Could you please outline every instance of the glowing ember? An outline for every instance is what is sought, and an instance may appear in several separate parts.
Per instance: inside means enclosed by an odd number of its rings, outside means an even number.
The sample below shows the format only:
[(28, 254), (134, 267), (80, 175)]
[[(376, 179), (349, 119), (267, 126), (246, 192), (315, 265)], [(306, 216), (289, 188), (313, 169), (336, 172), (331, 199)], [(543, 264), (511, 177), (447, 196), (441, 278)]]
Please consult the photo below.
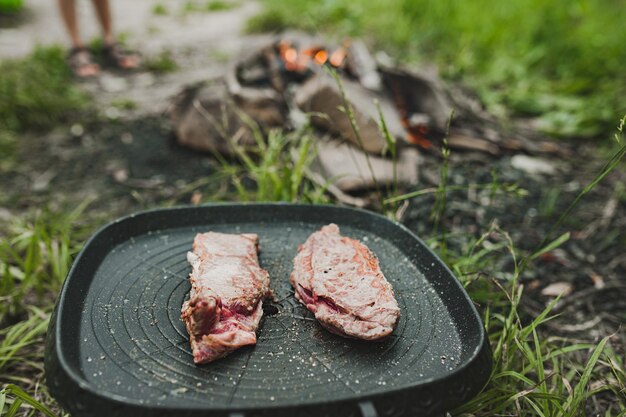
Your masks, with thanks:
[(326, 51), (324, 50), (319, 50), (314, 56), (314, 61), (319, 65), (323, 65), (328, 59), (328, 55)]
[(285, 69), (289, 71), (300, 72), (306, 71), (309, 67), (311, 61), (320, 66), (322, 66), (328, 63), (336, 68), (342, 67), (348, 54), (348, 50), (345, 46), (341, 46), (332, 53), (323, 47), (317, 46), (301, 49), (297, 48), (294, 44), (286, 40), (281, 40), (278, 45), (278, 53), (281, 59), (284, 63)]
[(330, 59), (330, 64), (334, 66), (335, 67), (340, 67), (346, 57), (347, 53), (346, 49), (342, 47), (340, 47), (331, 54)]
[(296, 50), (294, 49), (296, 48), (288, 48), (285, 52), (284, 57), (285, 61), (289, 63), (294, 63), (297, 61), (297, 57), (298, 55)]
[(432, 146), (432, 142), (424, 136), (429, 132), (428, 126), (421, 125), (419, 126), (409, 127), (409, 131), (406, 137), (408, 142), (419, 146), (424, 149), (430, 149)]

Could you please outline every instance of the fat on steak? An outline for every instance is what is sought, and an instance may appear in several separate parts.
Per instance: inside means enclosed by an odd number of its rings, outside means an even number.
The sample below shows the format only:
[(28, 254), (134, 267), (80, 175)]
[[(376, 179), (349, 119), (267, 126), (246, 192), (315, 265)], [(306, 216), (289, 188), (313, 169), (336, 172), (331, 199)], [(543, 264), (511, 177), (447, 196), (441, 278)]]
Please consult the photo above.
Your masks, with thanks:
[(346, 337), (374, 340), (386, 337), (393, 332), (401, 315), (391, 284), (387, 281), (379, 267), (378, 259), (365, 245), (358, 241), (341, 235), (337, 224), (329, 224), (310, 235), (304, 244), (299, 246), (290, 280), (295, 292), (296, 298), (309, 309), (323, 326), (333, 333)]
[(269, 274), (259, 266), (257, 253), (259, 237), (255, 234), (229, 234), (209, 232), (196, 235), (193, 244), (193, 251), (187, 253), (187, 258), (192, 267), (190, 276), (191, 288), (189, 299), (183, 303), (181, 317), (189, 333), (194, 363), (199, 364), (207, 363), (218, 359), (243, 346), (256, 343), (256, 331), (263, 313), (262, 308), (262, 300), (270, 294), (269, 283)]

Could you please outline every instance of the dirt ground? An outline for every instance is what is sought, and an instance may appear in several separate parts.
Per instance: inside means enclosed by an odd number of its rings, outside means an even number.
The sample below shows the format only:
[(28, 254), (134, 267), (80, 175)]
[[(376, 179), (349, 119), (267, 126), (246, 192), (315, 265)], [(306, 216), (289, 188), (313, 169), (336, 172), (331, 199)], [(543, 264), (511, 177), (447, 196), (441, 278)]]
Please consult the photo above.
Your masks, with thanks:
[[(19, 165), (9, 172), (0, 172), (0, 218), (6, 220), (44, 204), (60, 207), (70, 207), (87, 198), (93, 198), (86, 215), (98, 221), (97, 227), (115, 218), (144, 208), (173, 204), (189, 204), (194, 190), (204, 198), (219, 196), (222, 182), (209, 178), (218, 164), (213, 158), (183, 149), (174, 143), (169, 124), (162, 114), (169, 104), (169, 98), (184, 85), (221, 76), (229, 58), (264, 38), (240, 36), (243, 23), (260, 7), (254, 2), (243, 2), (236, 8), (219, 12), (179, 14), (180, 4), (174, 0), (162, 1), (172, 12), (165, 16), (156, 16), (152, 12), (153, 0), (135, 0), (124, 4), (124, 13), (116, 8), (116, 26), (126, 35), (127, 43), (147, 56), (170, 50), (181, 69), (170, 74), (158, 75), (143, 70), (128, 76), (106, 72), (100, 79), (82, 83), (94, 95), (106, 114), (101, 121), (72, 128), (66, 126), (42, 136), (25, 136), (19, 143)], [(553, 236), (571, 230), (571, 239), (561, 247), (535, 260), (523, 276), (526, 289), (525, 309), (530, 316), (542, 310), (552, 298), (545, 287), (557, 283), (569, 291), (555, 308), (562, 315), (546, 325), (550, 333), (583, 341), (595, 341), (608, 334), (617, 333), (611, 344), (625, 354), (626, 334), (621, 326), (626, 322), (626, 189), (626, 172), (622, 166), (585, 197), (570, 219)], [(513, 163), (514, 153), (494, 157), (479, 153), (452, 152), (450, 163), (450, 185), (489, 184), (496, 174), (500, 183), (515, 183), (529, 192), (527, 197), (501, 196), (491, 199), (488, 190), (467, 189), (449, 193), (447, 214), (443, 221), (449, 234), (450, 248), (460, 248), (468, 241), (464, 236), (481, 234), (494, 222), (510, 234), (518, 247), (529, 251), (536, 247), (559, 216), (600, 169), (608, 157), (589, 143), (562, 143), (575, 151), (569, 161), (557, 156), (540, 157), (554, 172), (531, 173), (530, 169)], [(20, 25), (6, 31), (0, 39), (0, 59), (25, 55), (39, 43), (66, 43), (53, 2), (46, 0), (31, 0), (26, 3), (30, 11)], [(403, 222), (424, 239), (437, 233), (429, 219), (435, 196), (428, 195), (412, 200)], [(442, 158), (424, 153), (420, 167), (422, 182), (417, 188), (437, 186)], [(111, 102), (130, 99), (137, 104), (134, 109), (110, 113)], [(89, 2), (79, 2), (82, 21), (94, 22)], [(86, 39), (98, 34), (94, 25), (84, 23)], [(504, 256), (499, 268), (511, 269)]]

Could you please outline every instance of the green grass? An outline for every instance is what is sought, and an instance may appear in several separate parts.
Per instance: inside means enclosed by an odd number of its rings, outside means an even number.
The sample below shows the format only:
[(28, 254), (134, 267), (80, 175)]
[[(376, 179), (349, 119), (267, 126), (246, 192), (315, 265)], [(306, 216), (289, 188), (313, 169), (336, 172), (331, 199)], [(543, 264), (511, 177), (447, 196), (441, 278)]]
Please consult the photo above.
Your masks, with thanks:
[(165, 49), (155, 56), (145, 58), (143, 63), (143, 67), (148, 70), (155, 73), (160, 74), (165, 74), (175, 72), (179, 67), (177, 63), (174, 59), (173, 55), (171, 51), (167, 49)]
[(86, 236), (86, 231), (92, 229), (79, 221), (88, 201), (70, 211), (45, 209), (22, 216), (16, 223), (0, 228), (0, 383), (3, 387), (0, 393), (0, 416), (35, 415), (35, 410), (49, 416), (56, 416), (48, 407), (58, 409), (41, 384), (43, 379), (43, 350), (45, 337), (54, 302), (71, 264), (72, 258), (79, 250)]
[(168, 11), (167, 7), (164, 4), (160, 3), (156, 3), (152, 8), (152, 14), (159, 16), (163, 16), (168, 15)]
[(15, 60), (3, 60), (0, 65), (0, 129), (19, 133), (27, 131), (46, 131), (61, 123), (67, 123), (85, 116), (90, 109), (90, 99), (86, 94), (72, 84), (72, 75), (65, 61), (65, 52), (59, 47), (38, 47), (31, 55), (23, 59)]
[(205, 1), (189, 0), (185, 2), (182, 8), (181, 13), (183, 15), (190, 13), (205, 12), (214, 12), (230, 10), (239, 6), (239, 3), (234, 1), (215, 0)]
[(49, 417), (57, 417), (57, 414), (55, 413), (49, 408), (20, 388), (20, 387), (13, 384), (9, 384), (0, 391), (0, 415), (7, 417), (11, 417), (19, 415), (23, 415), (26, 413), (20, 413), (20, 409), (28, 407), (31, 412), (38, 411), (42, 415)]
[(17, 146), (17, 139), (15, 133), (8, 130), (4, 130), (0, 127), (0, 173), (7, 172), (14, 167), (16, 163), (15, 158)]
[[(613, 372), (625, 377), (623, 367), (606, 365), (618, 359), (607, 347), (609, 335), (599, 343), (575, 343), (563, 338), (549, 337), (541, 334), (541, 325), (554, 317), (549, 314), (557, 300), (548, 305), (544, 311), (526, 325), (521, 317), (520, 306), (523, 295), (523, 287), (519, 282), (521, 269), (520, 256), (509, 235), (494, 225), (481, 236), (468, 244), (466, 250), (458, 253), (448, 251), (447, 261), (465, 286), (473, 300), (479, 303), (493, 352), (493, 368), (490, 381), (487, 386), (477, 397), (454, 411), (453, 415), (482, 416), (505, 415), (546, 416), (570, 416), (585, 415), (584, 406), (588, 399), (602, 391), (613, 390), (619, 392), (620, 388), (616, 382), (606, 384), (599, 390), (589, 391), (590, 382), (601, 380)], [(514, 271), (499, 277), (495, 269), (496, 261), (507, 254), (515, 266)], [(584, 352), (588, 359), (583, 364), (573, 360), (573, 354)], [(444, 242), (438, 241), (434, 246), (439, 246)], [(625, 402), (620, 407), (626, 407)]]
[(0, 297), (3, 301), (0, 305), (0, 323), (10, 322), (13, 317), (18, 317), (25, 312), (24, 300), (31, 296), (30, 301), (37, 305), (46, 300), (45, 296), (58, 291), (69, 269), (71, 258), (78, 250), (80, 245), (76, 241), (79, 229), (77, 224), (80, 215), (85, 208), (87, 202), (66, 213), (53, 212), (47, 209), (41, 210), (28, 218), (21, 218), (12, 224), (4, 231), (0, 232), (0, 273)]
[(236, 161), (229, 160), (219, 155), (215, 155), (221, 164), (221, 177), (226, 179), (236, 191), (236, 198), (240, 201), (281, 201), (311, 203), (328, 203), (329, 200), (325, 193), (325, 187), (320, 187), (306, 177), (305, 172), (316, 154), (314, 140), (310, 135), (308, 128), (289, 133), (278, 130), (270, 130), (265, 138), (257, 125), (243, 114), (240, 115), (248, 126), (255, 140), (256, 145), (245, 149), (236, 143), (232, 142)]
[(264, 0), (264, 12), (248, 21), (248, 31), (270, 31), (293, 27), (310, 31), (363, 37), (375, 48), (384, 50), (403, 62), (434, 61), (446, 77), (460, 80), (475, 90), (488, 108), (501, 117), (513, 115), (540, 117), (539, 126), (543, 131), (563, 136), (609, 135), (613, 121), (626, 112), (626, 103), (622, 98), (626, 92), (626, 79), (623, 75), (626, 52), (622, 42), (626, 35), (626, 9), (618, 2), (607, 0), (580, 0), (512, 1), (482, 0), (472, 2), (409, 0), (382, 2), (372, 0), (300, 1)]
[(266, 9), (261, 13), (249, 19), (246, 24), (246, 32), (251, 33), (274, 32), (280, 32), (291, 26), (296, 27), (303, 27), (292, 21), (280, 10), (276, 7), (272, 6), (266, 6)]
[(121, 99), (116, 99), (111, 101), (111, 106), (119, 110), (122, 110), (126, 111), (135, 110), (137, 107), (137, 102), (129, 98), (119, 98)]
[(0, 0), (0, 13), (14, 13), (20, 11), (23, 7), (23, 0)]
[(212, 11), (220, 11), (229, 10), (234, 8), (238, 6), (238, 3), (237, 3), (230, 1), (230, 2), (219, 0), (213, 0), (208, 2), (207, 2), (205, 7), (207, 11), (211, 12)]

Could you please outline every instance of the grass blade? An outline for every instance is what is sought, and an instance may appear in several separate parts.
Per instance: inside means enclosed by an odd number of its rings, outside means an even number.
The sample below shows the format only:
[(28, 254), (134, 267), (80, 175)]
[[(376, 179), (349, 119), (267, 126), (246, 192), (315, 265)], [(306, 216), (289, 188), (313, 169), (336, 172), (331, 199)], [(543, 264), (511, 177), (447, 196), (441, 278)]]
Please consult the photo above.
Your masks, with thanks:
[(530, 255), (530, 259), (533, 260), (541, 256), (546, 253), (551, 251), (557, 248), (569, 240), (570, 236), (570, 232), (566, 232), (559, 237), (548, 244), (542, 248)]
[[(18, 398), (14, 402), (12, 407), (9, 412), (6, 416), (13, 415), (18, 410), (22, 403), (26, 403), (41, 413), (49, 417), (59, 417), (55, 413), (46, 406), (32, 397), (24, 391), (19, 387), (13, 384), (9, 384), (2, 390), (5, 392), (13, 395)], [(17, 407), (14, 412), (11, 415), (11, 409), (12, 410), (17, 403)]]
[(569, 417), (576, 415), (582, 408), (586, 399), (586, 393), (592, 373), (610, 337), (611, 336), (607, 336), (601, 340), (594, 350), (585, 367), (579, 381), (574, 388), (574, 392), (568, 399), (564, 407), (567, 413), (566, 415)]

